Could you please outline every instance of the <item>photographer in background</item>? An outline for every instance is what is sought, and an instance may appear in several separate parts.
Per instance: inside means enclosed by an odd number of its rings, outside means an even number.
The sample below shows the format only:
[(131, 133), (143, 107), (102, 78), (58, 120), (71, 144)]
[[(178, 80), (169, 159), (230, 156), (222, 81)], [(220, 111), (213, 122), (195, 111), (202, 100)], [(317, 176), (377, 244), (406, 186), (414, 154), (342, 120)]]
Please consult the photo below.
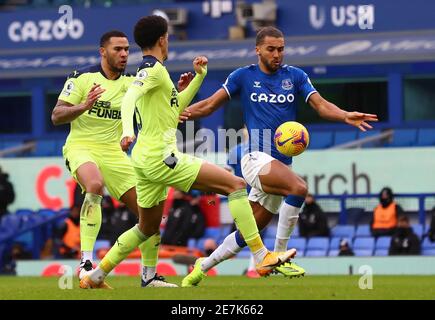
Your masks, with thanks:
[(12, 183), (8, 180), (9, 176), (8, 174), (3, 172), (1, 166), (0, 169), (0, 218), (5, 214), (7, 213), (7, 206), (14, 202), (15, 198), (15, 194), (14, 189)]

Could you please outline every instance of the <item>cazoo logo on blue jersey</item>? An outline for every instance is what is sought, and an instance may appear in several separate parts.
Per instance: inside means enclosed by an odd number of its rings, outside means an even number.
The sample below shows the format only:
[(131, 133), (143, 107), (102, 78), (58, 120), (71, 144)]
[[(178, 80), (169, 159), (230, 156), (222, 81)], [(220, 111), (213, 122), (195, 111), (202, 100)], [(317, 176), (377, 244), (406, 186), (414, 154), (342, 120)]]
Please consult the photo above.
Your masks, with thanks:
[(260, 93), (260, 94), (253, 92), (250, 96), (251, 101), (256, 102), (277, 103), (287, 103), (285, 102), (291, 103), (293, 102), (295, 98), (293, 94), (283, 95), (285, 94), (272, 94)]

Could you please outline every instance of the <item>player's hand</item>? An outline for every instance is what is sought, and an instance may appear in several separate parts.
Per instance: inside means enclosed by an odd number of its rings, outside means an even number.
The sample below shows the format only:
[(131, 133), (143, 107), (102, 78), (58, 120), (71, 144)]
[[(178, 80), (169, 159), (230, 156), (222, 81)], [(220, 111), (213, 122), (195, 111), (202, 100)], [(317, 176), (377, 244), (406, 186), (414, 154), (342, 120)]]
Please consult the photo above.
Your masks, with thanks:
[(94, 84), (89, 92), (86, 100), (83, 104), (84, 109), (86, 110), (90, 110), (93, 106), (95, 102), (99, 99), (105, 90), (106, 89), (101, 88), (100, 84), (95, 84), (94, 82)]
[(370, 121), (377, 122), (378, 120), (377, 115), (357, 112), (347, 112), (344, 119), (345, 123), (352, 125), (358, 128), (362, 131), (367, 131), (367, 129), (372, 129), (373, 127), (369, 124), (366, 122)]
[(186, 73), (184, 73), (181, 75), (179, 80), (177, 84), (178, 90), (180, 92), (187, 88), (187, 87), (190, 83), (194, 77), (194, 75), (190, 72)]
[(204, 56), (197, 56), (193, 61), (193, 65), (194, 69), (197, 74), (202, 74), (205, 70), (206, 72), (206, 68), (208, 61), (208, 59)]
[(131, 145), (135, 140), (135, 136), (131, 137), (126, 137), (128, 136), (124, 137), (123, 137), (120, 143), (121, 147), (124, 152), (127, 152), (129, 149)]
[(190, 112), (189, 108), (186, 108), (180, 113), (179, 118), (179, 123), (183, 123), (185, 121), (189, 120), (190, 116), (191, 116), (191, 112)]

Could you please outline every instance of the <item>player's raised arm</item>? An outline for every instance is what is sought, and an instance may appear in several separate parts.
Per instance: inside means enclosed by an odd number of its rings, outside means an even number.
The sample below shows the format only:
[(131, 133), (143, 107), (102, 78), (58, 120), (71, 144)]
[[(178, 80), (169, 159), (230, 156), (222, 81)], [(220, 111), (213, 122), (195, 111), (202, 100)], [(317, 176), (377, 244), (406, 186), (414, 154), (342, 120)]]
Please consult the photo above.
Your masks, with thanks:
[(122, 121), (122, 125), (123, 131), (120, 144), (123, 151), (127, 151), (132, 143), (133, 143), (135, 139), (133, 119), (134, 114), (135, 110), (136, 101), (140, 98), (141, 92), (137, 89), (130, 87), (124, 97), (122, 101), (121, 109)]
[(207, 116), (214, 112), (226, 102), (229, 100), (229, 96), (225, 90), (221, 88), (218, 90), (211, 96), (192, 105), (187, 108), (181, 113), (179, 118), (180, 122), (186, 121), (190, 119), (195, 119)]
[[(88, 110), (92, 108), (94, 104), (101, 96), (106, 89), (101, 88), (99, 84), (95, 84), (88, 93), (86, 101), (82, 103), (76, 104), (71, 103), (67, 101), (60, 99), (58, 100), (56, 105), (52, 112), (51, 118), (54, 125), (58, 125), (68, 123), (74, 120), (79, 116)], [(70, 94), (69, 92), (66, 93)]]
[(323, 98), (318, 92), (311, 94), (308, 100), (309, 104), (316, 110), (321, 117), (328, 120), (344, 122), (348, 124), (356, 127), (365, 132), (368, 129), (372, 129), (372, 126), (368, 122), (374, 121), (374, 122), (378, 121), (377, 115), (357, 112), (349, 112), (341, 109), (334, 104), (330, 102)]
[(190, 83), (193, 80), (194, 76), (191, 72), (187, 72), (180, 75), (180, 77), (177, 83), (177, 88), (178, 92), (180, 92), (187, 88), (187, 87)]
[(189, 84), (186, 89), (178, 94), (178, 100), (180, 109), (180, 113), (188, 106), (199, 89), (207, 73), (207, 65), (208, 61), (206, 57), (202, 56), (198, 56), (193, 61), (193, 66), (196, 73), (195, 77), (193, 79)]

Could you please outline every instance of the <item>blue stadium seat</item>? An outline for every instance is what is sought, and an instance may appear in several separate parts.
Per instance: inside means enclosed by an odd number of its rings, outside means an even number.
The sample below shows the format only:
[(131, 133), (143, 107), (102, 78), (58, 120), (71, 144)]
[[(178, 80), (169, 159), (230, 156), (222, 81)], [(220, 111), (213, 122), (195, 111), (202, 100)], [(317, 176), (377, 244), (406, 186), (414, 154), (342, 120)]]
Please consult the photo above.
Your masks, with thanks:
[(57, 212), (51, 209), (40, 209), (36, 214), (41, 217), (45, 219), (53, 217), (57, 214)]
[(3, 216), (1, 222), (1, 226), (13, 232), (17, 231), (21, 228), (22, 220), (21, 222), (21, 217), (14, 214), (8, 214)]
[(378, 249), (389, 249), (391, 244), (391, 236), (381, 236), (383, 237), (378, 237), (376, 241), (375, 248)]
[(423, 251), (425, 248), (426, 250), (431, 249), (435, 250), (435, 242), (431, 242), (429, 238), (427, 237), (425, 237), (422, 243), (421, 249), (422, 247)]
[(305, 256), (308, 257), (322, 257), (327, 256), (327, 250), (321, 249), (307, 249), (305, 253)]
[(425, 256), (431, 256), (435, 255), (435, 242), (431, 242), (429, 238), (427, 237), (426, 236), (423, 240), (421, 247), (421, 254)]
[(110, 249), (111, 247), (110, 241), (108, 240), (96, 240), (94, 247), (94, 256), (97, 256), (97, 251), (101, 249)]
[(371, 235), (370, 226), (368, 225), (358, 225), (356, 229), (355, 237), (370, 237)]
[(297, 256), (303, 256), (305, 252), (306, 246), (306, 239), (304, 238), (295, 237), (291, 237), (289, 240), (288, 244), (288, 248), (295, 248), (297, 251)]
[(224, 224), (226, 225), (221, 225), (220, 230), (220, 238), (223, 239), (228, 235), (229, 235), (232, 227), (232, 225), (228, 224)]
[(17, 209), (15, 212), (16, 215), (21, 217), (25, 216), (29, 216), (34, 214), (34, 211), (33, 211), (29, 209)]
[(331, 147), (333, 143), (333, 132), (331, 131), (326, 131), (318, 132), (320, 131), (315, 131), (310, 133), (310, 136), (309, 149), (322, 149)]
[(264, 237), (263, 242), (265, 246), (268, 250), (273, 251), (274, 249), (275, 242), (275, 238), (265, 238)]
[(388, 256), (389, 254), (389, 249), (375, 249), (374, 256)]
[(354, 236), (355, 232), (355, 230), (354, 226), (348, 225), (337, 225), (331, 229), (331, 236), (333, 237), (346, 238), (350, 240), (352, 240)]
[(189, 249), (190, 248), (196, 248), (196, 239), (194, 238), (189, 238), (188, 241), (187, 245)]
[(0, 226), (0, 243), (6, 238), (13, 234), (13, 231), (10, 229), (6, 227), (2, 226)]
[(349, 130), (345, 131), (335, 131), (334, 136), (334, 145), (338, 145), (346, 143), (353, 141), (357, 139), (357, 136), (358, 130)]
[[(339, 247), (341, 239), (343, 239), (343, 237), (331, 237), (330, 240), (330, 244), (329, 246), (330, 250), (339, 250)], [(349, 243), (351, 243), (351, 239), (347, 238), (345, 239), (347, 239)]]
[(329, 248), (329, 238), (325, 237), (313, 237), (308, 240), (306, 248), (305, 256), (326, 256)]
[(335, 257), (337, 257), (339, 252), (339, 250), (337, 249), (330, 249), (328, 253), (328, 256)]
[[(370, 130), (365, 132), (361, 131), (358, 131), (358, 140), (361, 139), (378, 135), (382, 132), (379, 130)], [(384, 143), (378, 140), (377, 141), (365, 143), (363, 146), (365, 148), (380, 147), (384, 146)]]
[(249, 258), (251, 256), (251, 252), (249, 248), (249, 246), (248, 248), (247, 246), (243, 248), (242, 251), (240, 251), (237, 255), (238, 258)]
[(264, 232), (263, 237), (274, 238), (276, 237), (277, 227), (277, 225), (275, 224), (269, 224), (264, 230)]
[(421, 239), (423, 237), (424, 231), (423, 225), (419, 224), (412, 224), (411, 226), (416, 235)]
[(354, 241), (353, 246), (353, 250), (355, 254), (355, 256), (371, 256), (373, 253), (375, 245), (375, 239), (372, 237), (356, 237)]
[(393, 136), (393, 140), (388, 144), (388, 146), (395, 147), (405, 147), (414, 146), (417, 142), (417, 130), (415, 129), (395, 129), (394, 132)]
[(300, 235), (299, 231), (299, 227), (297, 224), (291, 234), (291, 237), (299, 237)]
[(434, 146), (435, 144), (435, 129), (431, 128), (427, 128), (429, 129), (419, 129), (417, 135), (417, 146)]
[(206, 238), (201, 238), (197, 240), (196, 244), (196, 248), (202, 251), (204, 250), (204, 245)]
[(221, 231), (220, 227), (207, 227), (203, 236), (203, 238), (212, 238), (216, 240), (218, 240), (220, 237)]

